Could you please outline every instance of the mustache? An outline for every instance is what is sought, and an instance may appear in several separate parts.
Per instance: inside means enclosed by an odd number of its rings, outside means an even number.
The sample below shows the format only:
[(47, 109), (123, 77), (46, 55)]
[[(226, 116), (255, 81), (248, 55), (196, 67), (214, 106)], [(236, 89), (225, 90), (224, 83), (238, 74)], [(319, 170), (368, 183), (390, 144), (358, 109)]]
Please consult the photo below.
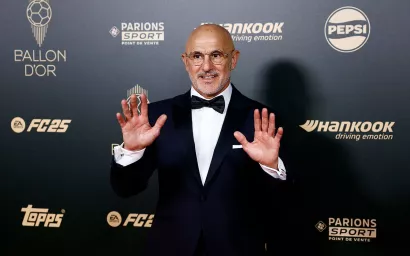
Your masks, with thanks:
[(206, 75), (211, 76), (219, 75), (219, 72), (218, 72), (214, 70), (210, 70), (212, 71), (205, 72), (201, 72), (197, 73), (197, 76), (198, 78), (202, 76), (208, 76)]

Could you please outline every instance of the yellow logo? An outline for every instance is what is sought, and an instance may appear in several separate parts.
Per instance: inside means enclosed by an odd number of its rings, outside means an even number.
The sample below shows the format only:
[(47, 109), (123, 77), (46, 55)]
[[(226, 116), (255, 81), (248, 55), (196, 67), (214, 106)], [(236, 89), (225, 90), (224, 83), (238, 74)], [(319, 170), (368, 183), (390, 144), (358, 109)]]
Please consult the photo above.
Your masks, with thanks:
[(149, 228), (153, 225), (152, 224), (154, 218), (154, 214), (129, 213), (123, 224), (122, 222), (122, 218), (120, 213), (116, 211), (112, 211), (108, 213), (107, 218), (107, 223), (112, 227), (119, 227), (122, 223), (122, 226), (127, 226), (131, 225), (134, 227), (144, 227)]
[[(72, 120), (68, 119), (33, 119), (27, 129), (26, 132), (36, 131), (36, 132), (59, 133), (65, 133), (67, 130)], [(26, 125), (24, 120), (23, 119), (19, 117), (14, 117), (11, 122), (11, 126), (12, 130), (16, 133), (22, 133), (25, 129)]]
[(115, 211), (111, 211), (107, 216), (107, 220), (108, 224), (112, 227), (119, 227), (117, 226), (121, 225), (122, 219), (121, 215), (117, 212)]
[(61, 226), (62, 219), (66, 210), (63, 209), (61, 214), (48, 213), (49, 209), (45, 208), (33, 208), (32, 205), (29, 205), (25, 208), (21, 208), (21, 212), (25, 212), (25, 214), (22, 223), (23, 226), (38, 227), (40, 226), (40, 224), (45, 227), (52, 227), (57, 228)]
[(375, 121), (377, 122), (363, 121), (356, 121), (352, 122), (348, 121), (326, 121), (312, 120), (308, 120), (303, 124), (298, 126), (308, 132), (323, 132), (336, 133), (335, 139), (342, 140), (357, 140), (355, 141), (364, 140), (393, 140), (393, 127), (396, 122)]
[(26, 125), (24, 120), (23, 119), (19, 117), (14, 117), (16, 118), (13, 118), (11, 122), (11, 126), (12, 130), (16, 133), (20, 133), (24, 131)]

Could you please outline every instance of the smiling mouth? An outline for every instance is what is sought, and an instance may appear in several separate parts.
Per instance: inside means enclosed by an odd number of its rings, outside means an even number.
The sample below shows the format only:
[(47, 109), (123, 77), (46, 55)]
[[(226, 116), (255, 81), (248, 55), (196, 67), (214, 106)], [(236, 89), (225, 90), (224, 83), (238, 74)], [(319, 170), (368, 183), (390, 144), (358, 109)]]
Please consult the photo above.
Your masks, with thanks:
[(210, 81), (219, 76), (216, 74), (213, 75), (200, 75), (199, 78), (206, 81)]

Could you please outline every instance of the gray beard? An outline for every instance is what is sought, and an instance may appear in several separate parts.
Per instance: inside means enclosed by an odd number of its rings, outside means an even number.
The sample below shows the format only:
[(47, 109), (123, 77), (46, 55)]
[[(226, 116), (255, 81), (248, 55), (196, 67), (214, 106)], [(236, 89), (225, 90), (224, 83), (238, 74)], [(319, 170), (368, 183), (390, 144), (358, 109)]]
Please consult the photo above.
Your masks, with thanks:
[(217, 95), (224, 87), (226, 83), (230, 80), (230, 76), (228, 76), (225, 80), (221, 81), (221, 82), (217, 88), (213, 91), (209, 92), (205, 92), (201, 90), (197, 84), (195, 79), (193, 79), (190, 75), (191, 83), (192, 81), (192, 86), (199, 92), (204, 95), (208, 96), (208, 97), (213, 95)]

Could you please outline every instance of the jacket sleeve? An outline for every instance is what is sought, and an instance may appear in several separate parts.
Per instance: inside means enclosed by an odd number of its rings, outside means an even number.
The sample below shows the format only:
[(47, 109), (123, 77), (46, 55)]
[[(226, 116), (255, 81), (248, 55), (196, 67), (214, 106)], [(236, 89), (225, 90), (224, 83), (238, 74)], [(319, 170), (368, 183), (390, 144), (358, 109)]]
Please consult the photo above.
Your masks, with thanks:
[(115, 162), (114, 156), (112, 157), (111, 164), (110, 183), (112, 188), (117, 195), (124, 198), (130, 197), (136, 195), (146, 189), (149, 179), (152, 175), (157, 166), (156, 162), (156, 144), (155, 142), (148, 147), (147, 147), (142, 158), (135, 162), (127, 166), (123, 166)]

